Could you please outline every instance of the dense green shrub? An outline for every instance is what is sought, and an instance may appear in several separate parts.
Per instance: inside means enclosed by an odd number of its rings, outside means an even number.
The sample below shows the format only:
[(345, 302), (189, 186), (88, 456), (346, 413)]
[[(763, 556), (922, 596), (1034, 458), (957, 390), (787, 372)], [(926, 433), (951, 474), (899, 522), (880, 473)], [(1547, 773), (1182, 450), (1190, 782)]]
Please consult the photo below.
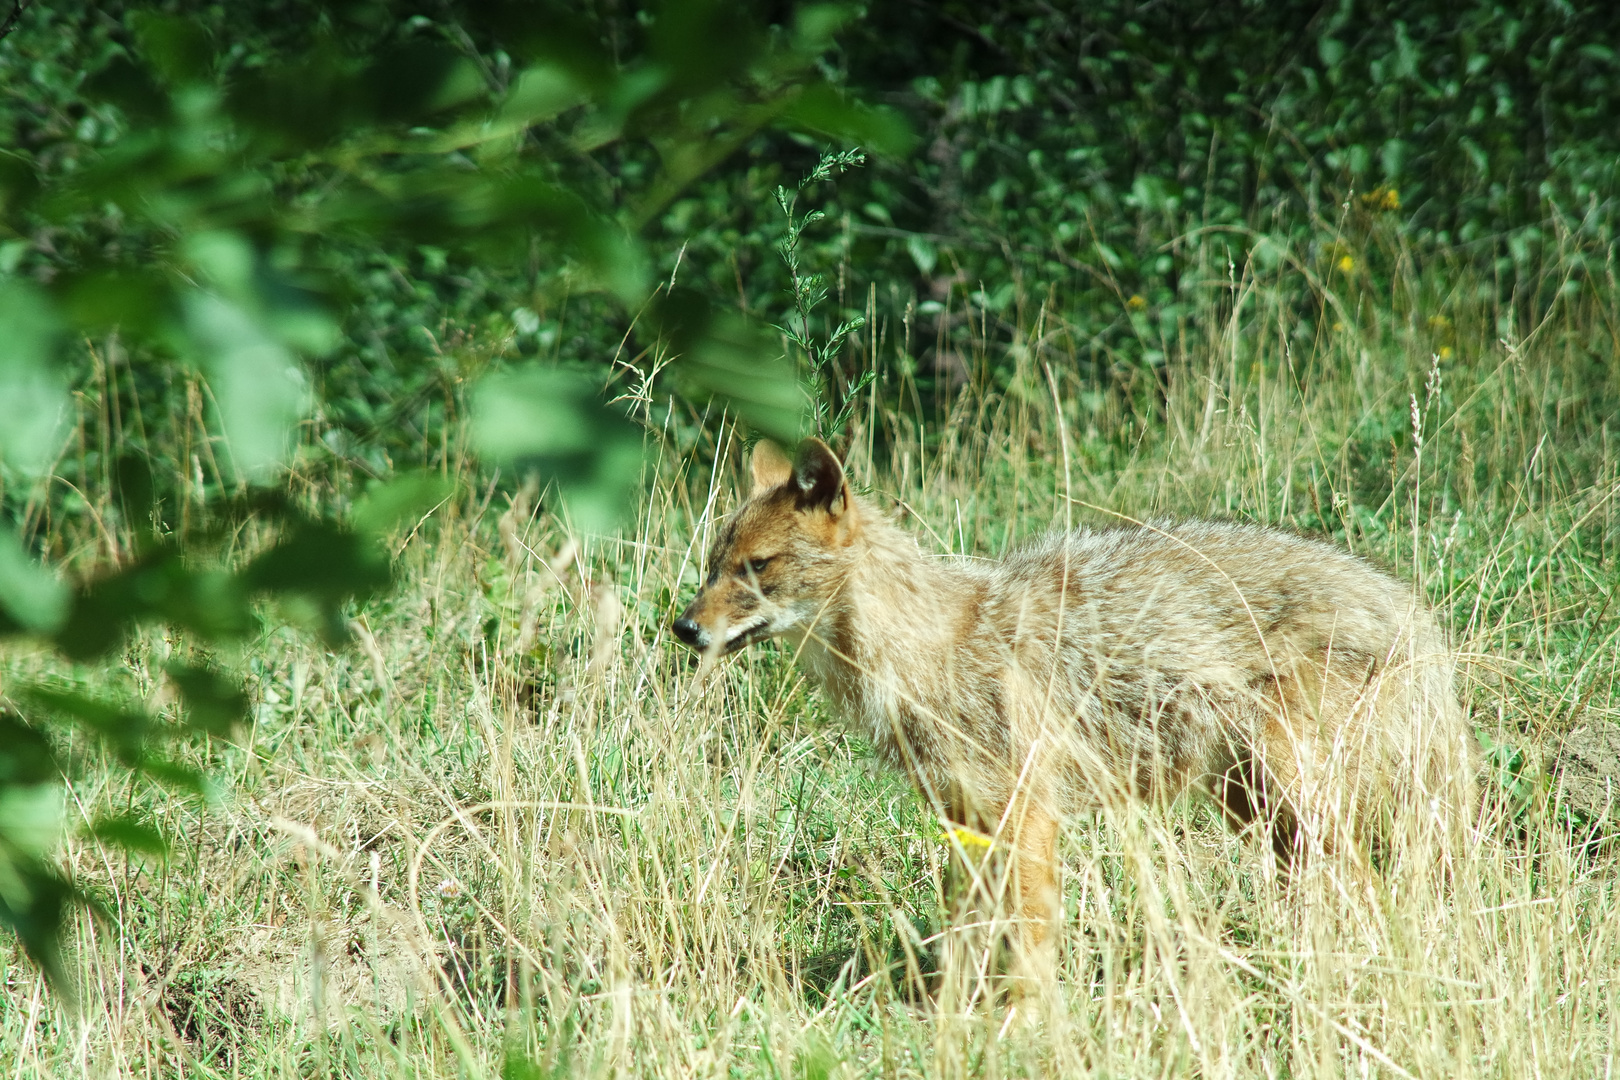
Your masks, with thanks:
[[(1364, 254), (1359, 238), (1374, 222), (1420, 256), (1460, 259), (1494, 282), (1500, 297), (1532, 317), (1569, 278), (1604, 274), (1620, 198), (1620, 9), (1607, 4), (1382, 2), (1220, 4), (1102, 0), (1083, 4), (874, 4), (842, 39), (841, 76), (868, 98), (898, 107), (922, 136), (921, 150), (902, 161), (881, 161), (843, 184), (841, 245), (824, 256), (849, 258), (861, 293), (867, 282), (911, 281), (921, 302), (945, 300), (951, 290), (995, 316), (1022, 294), (1038, 301), (1055, 291), (1055, 306), (1111, 358), (1162, 364), (1201, 284), (1266, 238), (1315, 252), (1322, 267)], [(777, 153), (764, 147), (737, 173), (721, 175), (667, 218), (668, 246), (694, 233), (686, 258), (702, 257), (715, 287), (767, 309), (784, 287), (767, 242), (780, 226), (759, 194), (778, 181)], [(1393, 269), (1370, 251), (1375, 282)]]
[[(457, 93), (481, 103), (526, 86), (536, 103), (512, 159), (645, 239), (639, 281), (676, 280), (762, 324), (787, 324), (794, 289), (776, 249), (787, 228), (773, 193), (812, 171), (834, 125), (851, 137), (896, 147), (894, 131), (829, 114), (832, 98), (800, 98), (786, 127), (740, 113), (683, 129), (669, 101), (699, 101), (742, 63), (748, 106), (814, 58), (826, 83), (901, 111), (922, 138), (913, 153), (875, 156), (865, 169), (804, 191), (799, 209), (829, 212), (801, 238), (800, 261), (829, 275), (835, 305), (821, 333), (864, 311), (872, 284), (892, 323), (914, 301), (927, 339), (940, 304), (996, 317), (1019, 299), (1051, 299), (1107, 369), (1164, 363), (1195, 306), (1190, 298), (1267, 236), (1312, 256), (1323, 277), (1347, 254), (1375, 279), (1392, 268), (1359, 240), (1371, 221), (1420, 255), (1468, 260), (1529, 317), (1569, 275), (1602, 273), (1620, 189), (1620, 15), (1607, 5), (1164, 3), (866, 5), (831, 39), (832, 9), (779, 10), (660, 38), (651, 9), (608, 6), (359, 4), (336, 8), (286, 1), (249, 5), (158, 4), (201, 34), (168, 44), (167, 75), (140, 70), (143, 5), (33, 7), (0, 52), (8, 67), (33, 73), (0, 101), (13, 205), (20, 187), (52, 190), (167, 108), (148, 83), (184, 77), (187, 49), (197, 50), (256, 136), (249, 151), (286, 159), (217, 209), (233, 212), (245, 198), (288, 200), (302, 218), (256, 240), (305, 276), (286, 285), (323, 292), (342, 332), (313, 363), (322, 450), (365, 474), (434, 453), (470, 355), (532, 356), (595, 364), (657, 345), (645, 329), (625, 341), (630, 317), (584, 266), (627, 268), (604, 239), (558, 248), (542, 223), (577, 220), (561, 207), (531, 206), (532, 229), (487, 228), (431, 210), (432, 192), (411, 190), (423, 212), (369, 228), (364, 204), (334, 198), (329, 187), (364, 179), (373, 198), (412, 181), (420, 154), (370, 155), (361, 171), (309, 151), (426, 110), (442, 125)], [(18, 221), (0, 244), (0, 267), (34, 275), (72, 271), (88, 249), (118, 249), (126, 262), (175, 253), (137, 214), (84, 202), (66, 230), (53, 220), (46, 244)], [(634, 105), (635, 88), (687, 37), (704, 44), (653, 99)], [(567, 76), (550, 88), (522, 76), (540, 63)], [(467, 169), (489, 171), (487, 156), (461, 149)], [(145, 392), (163, 397), (175, 383), (146, 376)], [(670, 156), (684, 129), (698, 152)], [(223, 193), (196, 192), (195, 210)], [(1545, 273), (1550, 249), (1564, 278)]]

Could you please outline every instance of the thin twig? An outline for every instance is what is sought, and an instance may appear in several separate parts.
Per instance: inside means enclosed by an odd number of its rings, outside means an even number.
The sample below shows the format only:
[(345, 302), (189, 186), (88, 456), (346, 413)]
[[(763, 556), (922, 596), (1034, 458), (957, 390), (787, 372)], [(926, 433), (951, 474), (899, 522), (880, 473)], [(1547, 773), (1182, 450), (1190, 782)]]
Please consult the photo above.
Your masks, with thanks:
[(21, 15), (32, 0), (14, 0), (13, 9), (0, 26), (0, 41), (9, 35), (15, 27)]

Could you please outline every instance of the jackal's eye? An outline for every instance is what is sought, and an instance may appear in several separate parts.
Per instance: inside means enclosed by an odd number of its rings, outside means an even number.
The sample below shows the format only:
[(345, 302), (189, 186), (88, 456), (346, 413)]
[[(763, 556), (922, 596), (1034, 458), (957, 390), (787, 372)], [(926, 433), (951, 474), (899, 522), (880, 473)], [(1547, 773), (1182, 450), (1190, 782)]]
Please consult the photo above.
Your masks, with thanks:
[(744, 565), (748, 572), (756, 576), (762, 574), (771, 561), (771, 557), (760, 557), (747, 560)]

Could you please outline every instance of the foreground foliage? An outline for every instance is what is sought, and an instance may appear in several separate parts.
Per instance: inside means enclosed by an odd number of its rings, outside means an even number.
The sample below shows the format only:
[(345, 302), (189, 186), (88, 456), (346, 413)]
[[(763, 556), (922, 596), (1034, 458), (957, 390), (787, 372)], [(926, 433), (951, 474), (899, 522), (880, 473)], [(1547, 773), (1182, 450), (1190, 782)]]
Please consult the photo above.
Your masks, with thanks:
[[(884, 135), (882, 119), (843, 102), (812, 67), (840, 16), (815, 10), (774, 36), (724, 4), (672, 2), (646, 23), (641, 55), (613, 52), (557, 9), (447, 10), (439, 19), (397, 19), (386, 3), (351, 5), (334, 14), (300, 3), (261, 5), (245, 48), (219, 10), (177, 11), (159, 6), (15, 8), (0, 49), (9, 69), (31, 61), (39, 85), (10, 89), (1, 118), (27, 148), (0, 160), (0, 637), (31, 635), (69, 659), (96, 658), (118, 647), (128, 623), (163, 622), (204, 650), (248, 634), (258, 623), (251, 602), (266, 595), (317, 605), (331, 641), (348, 633), (338, 606), (388, 583), (388, 558), (334, 514), (313, 512), (282, 473), (306, 415), (369, 406), (378, 390), (404, 395), (371, 423), (381, 457), (351, 463), (342, 436), (305, 443), (303, 482), (359, 469), (386, 479), (390, 446), (441, 439), (467, 403), (459, 385), (486, 373), (488, 350), (443, 352), (402, 386), (372, 387), (363, 357), (334, 354), (345, 335), (334, 311), (354, 294), (347, 277), (368, 261), (416, 255), (555, 265), (566, 289), (641, 308), (652, 287), (638, 237), (643, 220), (754, 133), (773, 126)], [(98, 730), (129, 768), (196, 787), (199, 780), (146, 748), (165, 728), (153, 711), (107, 695), (13, 686), (0, 775), (0, 920), (56, 975), (56, 934), (73, 887), (49, 868), (63, 761), (52, 751), (52, 729), (73, 722)], [(552, 369), (503, 374), (472, 393), (474, 442), (489, 464), (542, 473), (582, 526), (609, 528), (631, 503), (641, 463), (641, 431), (602, 399), (599, 373)], [(790, 367), (763, 359), (739, 371), (736, 356), (759, 352), (756, 334), (683, 305), (681, 376), (691, 400), (719, 399), (760, 429), (792, 438), (803, 410)], [(183, 702), (174, 731), (223, 731), (242, 716), (242, 695), (219, 670), (186, 661), (168, 673)], [(650, 186), (625, 202), (579, 178), (567, 161), (595, 152), (638, 163)], [(237, 574), (214, 559), (221, 537), (270, 533), (285, 532)], [(107, 821), (98, 833), (150, 851), (162, 845), (151, 828)], [(93, 384), (109, 409), (92, 435), (71, 395)], [(412, 483), (378, 494), (379, 503), (403, 513), (425, 490)], [(87, 577), (72, 597), (36, 552)], [(491, 69), (467, 28), (509, 43)], [(74, 550), (72, 522), (95, 527), (93, 552)], [(736, 47), (720, 56), (705, 44), (721, 32)]]

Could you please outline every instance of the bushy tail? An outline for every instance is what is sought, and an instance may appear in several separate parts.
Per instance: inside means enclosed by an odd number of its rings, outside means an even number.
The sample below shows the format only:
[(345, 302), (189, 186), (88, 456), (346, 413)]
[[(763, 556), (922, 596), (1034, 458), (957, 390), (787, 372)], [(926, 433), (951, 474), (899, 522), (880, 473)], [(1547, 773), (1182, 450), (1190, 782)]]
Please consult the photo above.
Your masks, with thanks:
[(1392, 737), (1396, 753), (1386, 795), (1392, 802), (1390, 845), (1414, 868), (1425, 864), (1448, 870), (1470, 849), (1481, 814), (1478, 790), (1479, 749), (1457, 694), (1457, 660), (1442, 632), (1425, 616), (1419, 614), (1408, 657), (1389, 671), (1393, 677), (1379, 706), (1379, 727)]

